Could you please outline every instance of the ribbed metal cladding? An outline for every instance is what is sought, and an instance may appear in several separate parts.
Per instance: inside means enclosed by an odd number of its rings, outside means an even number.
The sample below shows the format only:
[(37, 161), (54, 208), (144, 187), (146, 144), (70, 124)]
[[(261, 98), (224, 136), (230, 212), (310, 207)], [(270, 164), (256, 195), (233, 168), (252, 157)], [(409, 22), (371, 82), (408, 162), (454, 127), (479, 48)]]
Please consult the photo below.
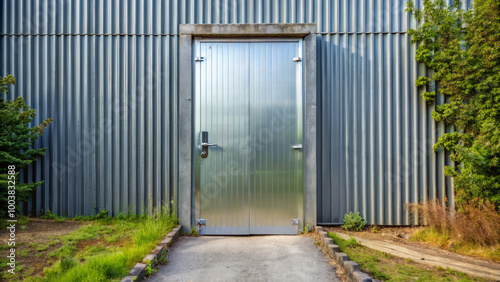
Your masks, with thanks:
[(411, 44), (405, 31), (416, 24), (404, 10), (404, 0), (370, 1), (366, 0), (350, 1), (242, 1), (232, 0), (210, 1), (72, 1), (68, 0), (30, 1), (0, 0), (0, 75), (13, 74), (18, 82), (10, 89), (12, 97), (23, 96), (38, 113), (35, 123), (50, 117), (55, 119), (35, 146), (48, 146), (47, 156), (22, 174), (28, 180), (45, 180), (44, 184), (23, 207), (26, 211), (39, 213), (42, 208), (63, 215), (89, 214), (106, 207), (115, 215), (121, 212), (139, 212), (170, 201), (176, 172), (176, 101), (178, 74), (178, 24), (186, 23), (317, 23), (320, 130), (318, 217), (319, 223), (339, 223), (346, 212), (359, 211), (373, 224), (415, 224), (403, 204), (428, 198), (444, 201), (446, 197), (453, 199), (453, 191), (450, 181), (443, 176), (443, 166), (448, 162), (444, 152), (432, 153), (432, 145), (440, 134), (449, 129), (433, 121), (431, 115), (433, 107), (426, 105), (414, 83), (415, 78), (427, 70), (414, 61), (415, 46)]
[(24, 173), (28, 180), (44, 180), (45, 182), (32, 197), (35, 202), (27, 205), (27, 211), (44, 209), (68, 216), (93, 213), (97, 209), (107, 208), (114, 214), (150, 210), (170, 200), (170, 142), (171, 138), (170, 93), (177, 92), (176, 71), (177, 37), (173, 36), (1, 36), (1, 73), (15, 75), (17, 84), (9, 90), (13, 98), (20, 95), (25, 97), (27, 104), (38, 110), (35, 125), (47, 118), (55, 118), (53, 122), (46, 130), (35, 146), (48, 148), (47, 155)]

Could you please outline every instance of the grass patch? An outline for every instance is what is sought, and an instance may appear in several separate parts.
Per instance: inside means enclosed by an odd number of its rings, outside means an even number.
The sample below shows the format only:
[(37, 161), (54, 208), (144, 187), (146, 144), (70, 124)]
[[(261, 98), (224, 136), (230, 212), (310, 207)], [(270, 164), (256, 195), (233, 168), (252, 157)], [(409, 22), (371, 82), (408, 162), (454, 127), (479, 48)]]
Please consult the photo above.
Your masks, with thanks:
[(362, 271), (367, 273), (376, 279), (387, 281), (476, 281), (483, 281), (482, 279), (469, 276), (463, 273), (448, 269), (423, 265), (409, 260), (393, 256), (389, 254), (367, 248), (361, 245), (352, 237), (348, 240), (343, 239), (334, 233), (328, 233), (328, 236), (334, 240), (335, 244), (339, 246), (340, 250), (348, 255), (349, 259), (358, 263)]
[(50, 246), (53, 246), (59, 244), (60, 242), (60, 241), (56, 239), (51, 241), (47, 244)]
[[(128, 271), (138, 262), (142, 261), (143, 257), (150, 252), (163, 237), (167, 233), (173, 229), (178, 223), (176, 216), (172, 214), (166, 209), (151, 216), (132, 217), (113, 219), (103, 215), (99, 220), (92, 221), (70, 234), (53, 238), (49, 245), (58, 247), (47, 253), (47, 258), (54, 258), (61, 259), (49, 267), (44, 269), (43, 276), (27, 277), (26, 281), (107, 281), (120, 279), (127, 275)], [(55, 217), (52, 213), (51, 217)]]
[(36, 251), (40, 252), (43, 251), (47, 250), (48, 249), (48, 245), (44, 244), (41, 244), (36, 247)]
[(27, 257), (30, 251), (29, 249), (23, 249), (25, 250), (21, 250), (17, 252), (17, 255), (23, 257)]
[(76, 255), (76, 258), (83, 259), (84, 259), (87, 257), (94, 256), (102, 253), (109, 252), (113, 251), (105, 247), (101, 244), (100, 244), (96, 246), (92, 245), (87, 246), (80, 252)]
[(440, 231), (432, 227), (426, 227), (420, 229), (411, 235), (410, 241), (414, 241), (425, 242), (429, 244), (450, 250), (460, 254), (484, 258), (499, 262), (500, 262), (500, 244), (498, 244), (487, 246), (480, 245), (474, 242), (460, 241), (454, 239), (447, 230)]
[(61, 258), (71, 256), (75, 254), (78, 250), (77, 247), (72, 244), (68, 244), (61, 247), (52, 251), (47, 254), (47, 258)]

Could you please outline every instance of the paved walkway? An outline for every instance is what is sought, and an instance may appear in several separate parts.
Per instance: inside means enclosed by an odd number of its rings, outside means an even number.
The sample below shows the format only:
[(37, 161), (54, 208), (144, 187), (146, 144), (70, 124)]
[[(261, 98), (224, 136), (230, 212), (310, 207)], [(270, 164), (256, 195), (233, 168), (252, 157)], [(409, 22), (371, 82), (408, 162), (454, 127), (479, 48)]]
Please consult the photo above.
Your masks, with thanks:
[(147, 280), (158, 281), (338, 281), (335, 273), (336, 268), (328, 263), (328, 259), (314, 243), (314, 239), (301, 236), (249, 236), (227, 237), (204, 236), (200, 237), (181, 237), (172, 247), (168, 256), (169, 263), (161, 268)]
[[(449, 267), (450, 268), (470, 275), (492, 279), (496, 281), (500, 281), (500, 264), (496, 263), (488, 262), (457, 254), (445, 251), (438, 251), (433, 249), (419, 248), (408, 245), (403, 246), (392, 242), (388, 242), (380, 240), (368, 239), (357, 236), (353, 236), (359, 243), (369, 248), (391, 254), (395, 256), (412, 259), (417, 262), (434, 266), (439, 266), (445, 268)], [(349, 239), (351, 236), (339, 232), (335, 232), (343, 239)]]

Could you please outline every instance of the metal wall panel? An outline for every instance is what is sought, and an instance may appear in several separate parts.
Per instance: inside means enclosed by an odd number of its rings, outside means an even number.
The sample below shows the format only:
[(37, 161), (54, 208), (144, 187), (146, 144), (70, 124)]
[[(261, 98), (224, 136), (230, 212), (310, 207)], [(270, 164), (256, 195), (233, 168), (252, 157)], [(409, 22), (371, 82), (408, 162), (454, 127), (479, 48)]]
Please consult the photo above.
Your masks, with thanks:
[(13, 74), (17, 80), (16, 86), (10, 89), (13, 96), (23, 96), (38, 113), (35, 123), (49, 117), (56, 118), (36, 145), (48, 147), (47, 156), (22, 174), (28, 179), (45, 181), (25, 206), (26, 211), (52, 210), (63, 215), (88, 214), (106, 206), (115, 215), (119, 212), (136, 212), (169, 200), (176, 180), (176, 128), (178, 65), (178, 23), (317, 23), (320, 121), (320, 173), (318, 197), (318, 223), (339, 223), (345, 211), (360, 211), (371, 224), (414, 224), (403, 203), (429, 198), (444, 201), (446, 196), (453, 201), (453, 190), (449, 180), (443, 177), (443, 167), (448, 161), (443, 151), (433, 154), (430, 148), (446, 127), (431, 120), (432, 106), (426, 106), (413, 81), (426, 70), (414, 60), (415, 46), (410, 43), (405, 31), (416, 24), (404, 10), (405, 0), (335, 0), (241, 1), (235, 0), (173, 1), (108, 1), (36, 0), (30, 1), (0, 0), (0, 75)]
[(0, 69), (3, 74), (13, 74), (16, 79), (16, 86), (10, 88), (11, 98), (23, 95), (28, 104), (37, 110), (36, 125), (46, 118), (55, 118), (53, 122), (46, 130), (35, 146), (48, 148), (47, 155), (24, 173), (28, 180), (45, 180), (44, 184), (34, 193), (33, 205), (28, 205), (27, 210), (35, 209), (38, 214), (41, 209), (50, 210), (62, 215), (73, 216), (80, 214), (89, 214), (107, 207), (115, 216), (120, 212), (142, 212), (170, 201), (170, 175), (171, 105), (170, 94), (177, 91), (176, 68), (177, 36), (0, 36), (1, 56)]

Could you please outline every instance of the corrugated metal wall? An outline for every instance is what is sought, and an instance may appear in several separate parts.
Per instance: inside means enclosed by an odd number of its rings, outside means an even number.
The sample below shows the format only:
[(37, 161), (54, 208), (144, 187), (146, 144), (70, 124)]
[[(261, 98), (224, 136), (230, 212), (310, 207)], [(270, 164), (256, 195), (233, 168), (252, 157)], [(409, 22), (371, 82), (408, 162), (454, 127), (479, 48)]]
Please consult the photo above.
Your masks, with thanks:
[(105, 207), (114, 214), (141, 211), (171, 200), (176, 174), (176, 99), (178, 75), (178, 23), (317, 23), (320, 114), (320, 173), (318, 197), (318, 223), (339, 223), (345, 211), (360, 211), (372, 224), (412, 224), (410, 216), (404, 207), (404, 203), (428, 198), (444, 200), (446, 195), (453, 196), (451, 184), (443, 176), (443, 167), (447, 160), (444, 152), (432, 153), (431, 146), (445, 129), (443, 124), (433, 123), (431, 116), (432, 106), (426, 106), (413, 83), (418, 74), (426, 71), (414, 61), (415, 46), (410, 44), (406, 30), (415, 24), (404, 10), (405, 0), (367, 1), (330, 0), (260, 1), (139, 1), (1, 0), (0, 45), (0, 75), (13, 74), (17, 80), (16, 86), (11, 89), (12, 97), (23, 96), (38, 113), (35, 123), (51, 116), (54, 120), (36, 146), (48, 146), (47, 156), (23, 174), (28, 179), (46, 181), (23, 208), (27, 211), (39, 213), (43, 209), (69, 216), (92, 213)]

